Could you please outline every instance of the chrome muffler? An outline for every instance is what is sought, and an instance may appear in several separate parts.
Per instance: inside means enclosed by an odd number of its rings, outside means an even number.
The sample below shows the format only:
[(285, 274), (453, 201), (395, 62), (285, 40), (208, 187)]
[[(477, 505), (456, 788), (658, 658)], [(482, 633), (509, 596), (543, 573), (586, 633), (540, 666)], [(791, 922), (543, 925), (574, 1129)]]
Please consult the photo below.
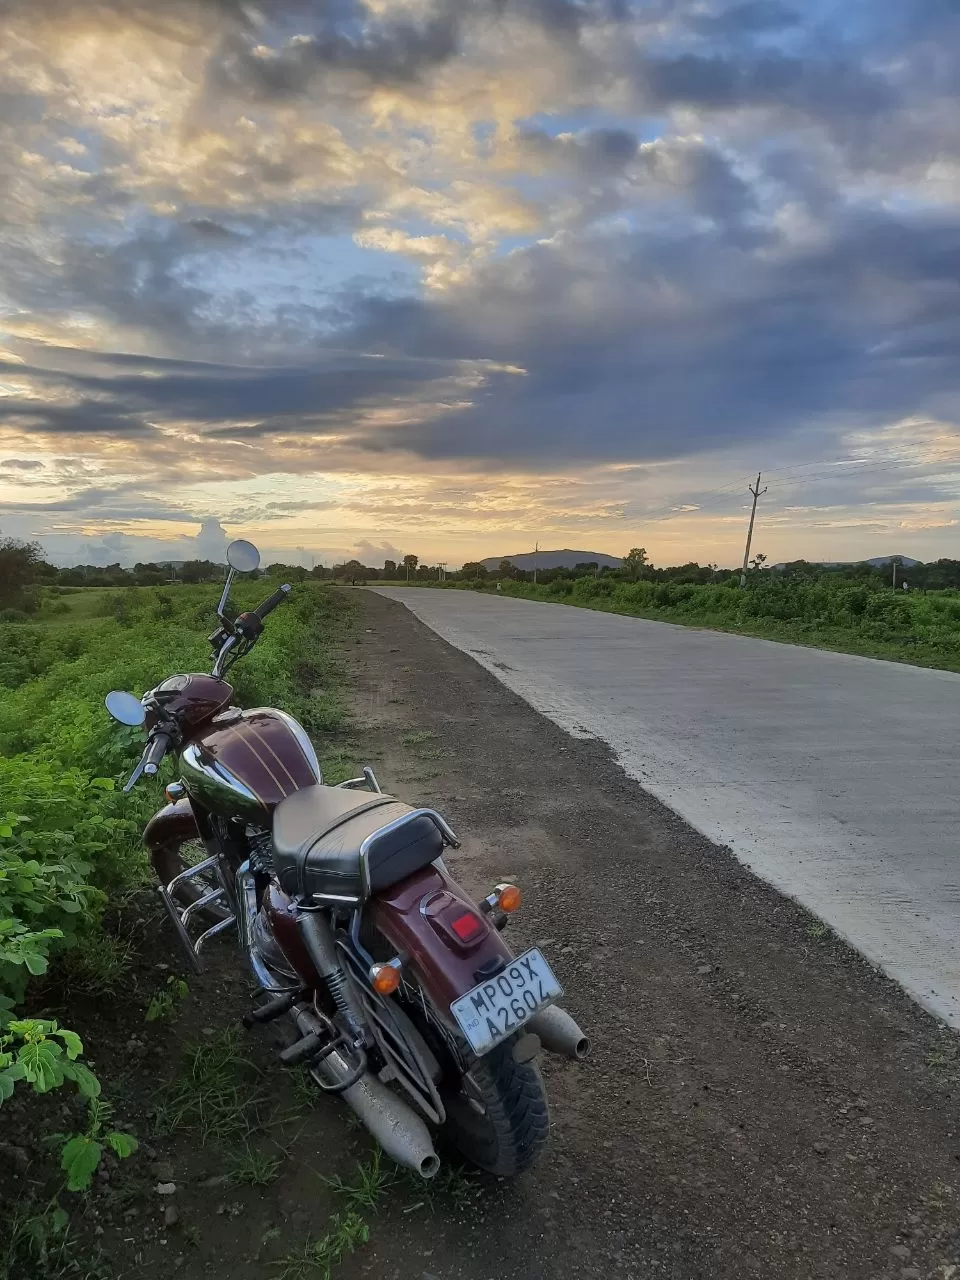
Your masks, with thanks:
[(545, 1050), (577, 1061), (586, 1057), (590, 1049), (590, 1042), (573, 1018), (563, 1009), (555, 1005), (551, 1005), (532, 1016), (525, 1024), (525, 1029), (538, 1037)]
[[(385, 1152), (398, 1163), (412, 1170), (426, 1180), (437, 1174), (440, 1163), (426, 1125), (415, 1112), (385, 1086), (378, 1078), (368, 1071), (355, 1083), (337, 1095), (346, 1102)], [(338, 1086), (354, 1075), (354, 1067), (335, 1049), (309, 1070), (321, 1084)]]

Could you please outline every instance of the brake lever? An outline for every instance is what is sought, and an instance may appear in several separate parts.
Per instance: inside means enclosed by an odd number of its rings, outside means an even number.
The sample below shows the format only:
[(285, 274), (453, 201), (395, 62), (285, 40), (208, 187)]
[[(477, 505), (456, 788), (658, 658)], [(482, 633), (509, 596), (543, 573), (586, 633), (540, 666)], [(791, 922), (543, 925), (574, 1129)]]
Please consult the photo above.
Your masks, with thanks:
[(138, 782), (144, 771), (145, 765), (146, 749), (141, 758), (127, 782), (123, 788), (123, 794), (128, 794)]
[(231, 650), (237, 645), (239, 637), (235, 633), (226, 638), (220, 648), (216, 657), (212, 671), (212, 675), (219, 678), (223, 673), (223, 665)]

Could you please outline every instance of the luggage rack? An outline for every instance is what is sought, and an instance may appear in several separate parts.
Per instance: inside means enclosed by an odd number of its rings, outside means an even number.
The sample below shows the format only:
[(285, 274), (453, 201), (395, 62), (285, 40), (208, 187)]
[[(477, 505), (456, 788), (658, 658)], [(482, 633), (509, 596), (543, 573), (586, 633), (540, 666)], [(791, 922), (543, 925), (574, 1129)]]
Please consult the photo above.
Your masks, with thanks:
[[(217, 856), (211, 856), (179, 873), (167, 884), (158, 885), (158, 891), (194, 971), (201, 972), (200, 951), (210, 939), (236, 925), (236, 917), (231, 907), (231, 899)], [(194, 938), (187, 928), (188, 922), (205, 908), (220, 903), (228, 914)], [(180, 906), (173, 895), (176, 888), (196, 879), (198, 886), (208, 890), (184, 908)], [(213, 889), (208, 889), (211, 871), (217, 883)]]

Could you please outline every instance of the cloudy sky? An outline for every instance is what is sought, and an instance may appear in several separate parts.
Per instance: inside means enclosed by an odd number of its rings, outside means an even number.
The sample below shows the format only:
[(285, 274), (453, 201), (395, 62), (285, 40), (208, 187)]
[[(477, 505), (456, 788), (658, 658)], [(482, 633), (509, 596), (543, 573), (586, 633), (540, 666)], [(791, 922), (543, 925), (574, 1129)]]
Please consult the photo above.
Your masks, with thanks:
[(59, 562), (218, 554), (227, 535), (244, 535), (288, 559), (415, 554), (449, 562), (547, 545), (618, 552), (643, 543), (656, 561), (735, 562), (743, 539), (747, 479), (762, 467), (768, 481), (755, 546), (771, 557), (960, 556), (960, 8), (955, 0), (413, 0), (21, 0), (0, 0), (0, 533), (38, 539)]

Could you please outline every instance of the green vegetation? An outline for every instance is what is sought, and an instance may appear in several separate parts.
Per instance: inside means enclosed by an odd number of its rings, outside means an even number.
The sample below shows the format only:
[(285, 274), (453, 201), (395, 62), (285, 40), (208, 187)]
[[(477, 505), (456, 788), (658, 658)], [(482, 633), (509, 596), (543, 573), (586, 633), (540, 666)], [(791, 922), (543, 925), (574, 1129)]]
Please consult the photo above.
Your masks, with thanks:
[[(51, 629), (42, 622), (0, 625), (0, 922), (0, 994), (20, 1003), (30, 976), (43, 974), (53, 953), (74, 945), (94, 928), (106, 902), (142, 880), (147, 866), (139, 839), (145, 819), (162, 801), (162, 782), (143, 780), (128, 797), (118, 787), (142, 749), (142, 731), (113, 725), (102, 706), (105, 694), (114, 686), (140, 692), (168, 674), (206, 668), (212, 601), (210, 587), (181, 588), (169, 597), (159, 590), (132, 588), (99, 598), (109, 607), (109, 616)], [(241, 704), (282, 704), (316, 733), (336, 726), (344, 715), (332, 674), (327, 638), (350, 603), (309, 585), (300, 597), (271, 617), (268, 637), (235, 669), (234, 684)], [(247, 608), (271, 590), (273, 583), (255, 582), (242, 585), (235, 604)]]
[[(60, 1202), (61, 1193), (85, 1191), (105, 1149), (122, 1159), (137, 1147), (134, 1137), (110, 1128), (99, 1079), (84, 1063), (82, 1037), (42, 1012), (27, 1013), (55, 993), (59, 1011), (64, 989), (100, 995), (129, 991), (132, 941), (103, 930), (103, 920), (151, 877), (140, 839), (145, 820), (163, 802), (162, 787), (176, 766), (124, 796), (119, 787), (142, 750), (142, 731), (118, 727), (107, 716), (102, 699), (112, 687), (140, 692), (171, 673), (209, 669), (208, 640), (216, 597), (213, 586), (68, 590), (41, 584), (31, 605), (20, 586), (19, 604), (30, 604), (29, 621), (0, 621), (0, 1106), (20, 1088), (43, 1095), (68, 1084), (88, 1106), (87, 1122), (78, 1132), (56, 1135), (63, 1176), (46, 1208), (27, 1205), (4, 1234), (0, 1262), (23, 1264), (24, 1252), (45, 1267), (64, 1250), (68, 1216)], [(339, 727), (344, 715), (331, 645), (352, 605), (348, 599), (309, 583), (283, 608), (272, 614), (264, 641), (233, 671), (233, 683), (241, 705), (280, 705), (294, 713), (314, 735)], [(234, 1085), (233, 1103), (220, 1086), (242, 1055), (235, 1045), (227, 1065), (222, 1044), (204, 1044), (190, 1088), (183, 1091), (181, 1109), (205, 1101), (203, 1127), (214, 1133), (237, 1119), (240, 1085)], [(173, 975), (151, 998), (143, 1014), (149, 1023), (172, 1017), (187, 991), (183, 981)], [(276, 587), (275, 581), (241, 583), (232, 602), (238, 609), (251, 607)], [(178, 1121), (176, 1096), (165, 1100), (167, 1115)], [(252, 1094), (245, 1084), (241, 1106), (248, 1115)]]
[[(885, 576), (827, 571), (820, 573), (756, 569), (752, 571), (743, 590), (734, 574), (722, 582), (661, 581), (648, 577), (633, 581), (622, 571), (594, 575), (560, 576), (539, 584), (511, 579), (500, 582), (500, 594), (541, 601), (566, 604), (691, 626), (708, 628), (960, 672), (960, 590), (894, 591)], [(440, 589), (497, 590), (496, 583), (457, 583), (429, 584)], [(916, 570), (908, 570), (912, 581)]]
[(299, 1252), (287, 1255), (275, 1263), (281, 1280), (330, 1280), (334, 1267), (369, 1239), (369, 1226), (357, 1213), (349, 1212), (333, 1215), (323, 1236), (306, 1244)]
[(166, 1135), (188, 1128), (203, 1147), (213, 1140), (246, 1142), (263, 1128), (271, 1098), (264, 1086), (260, 1069), (251, 1061), (248, 1049), (238, 1028), (230, 1027), (186, 1048), (182, 1071), (160, 1090), (154, 1112), (154, 1133)]
[(165, 984), (156, 991), (149, 1001), (144, 1017), (145, 1022), (163, 1021), (173, 1017), (178, 1007), (187, 997), (189, 990), (188, 985), (185, 980), (174, 975), (169, 975)]

